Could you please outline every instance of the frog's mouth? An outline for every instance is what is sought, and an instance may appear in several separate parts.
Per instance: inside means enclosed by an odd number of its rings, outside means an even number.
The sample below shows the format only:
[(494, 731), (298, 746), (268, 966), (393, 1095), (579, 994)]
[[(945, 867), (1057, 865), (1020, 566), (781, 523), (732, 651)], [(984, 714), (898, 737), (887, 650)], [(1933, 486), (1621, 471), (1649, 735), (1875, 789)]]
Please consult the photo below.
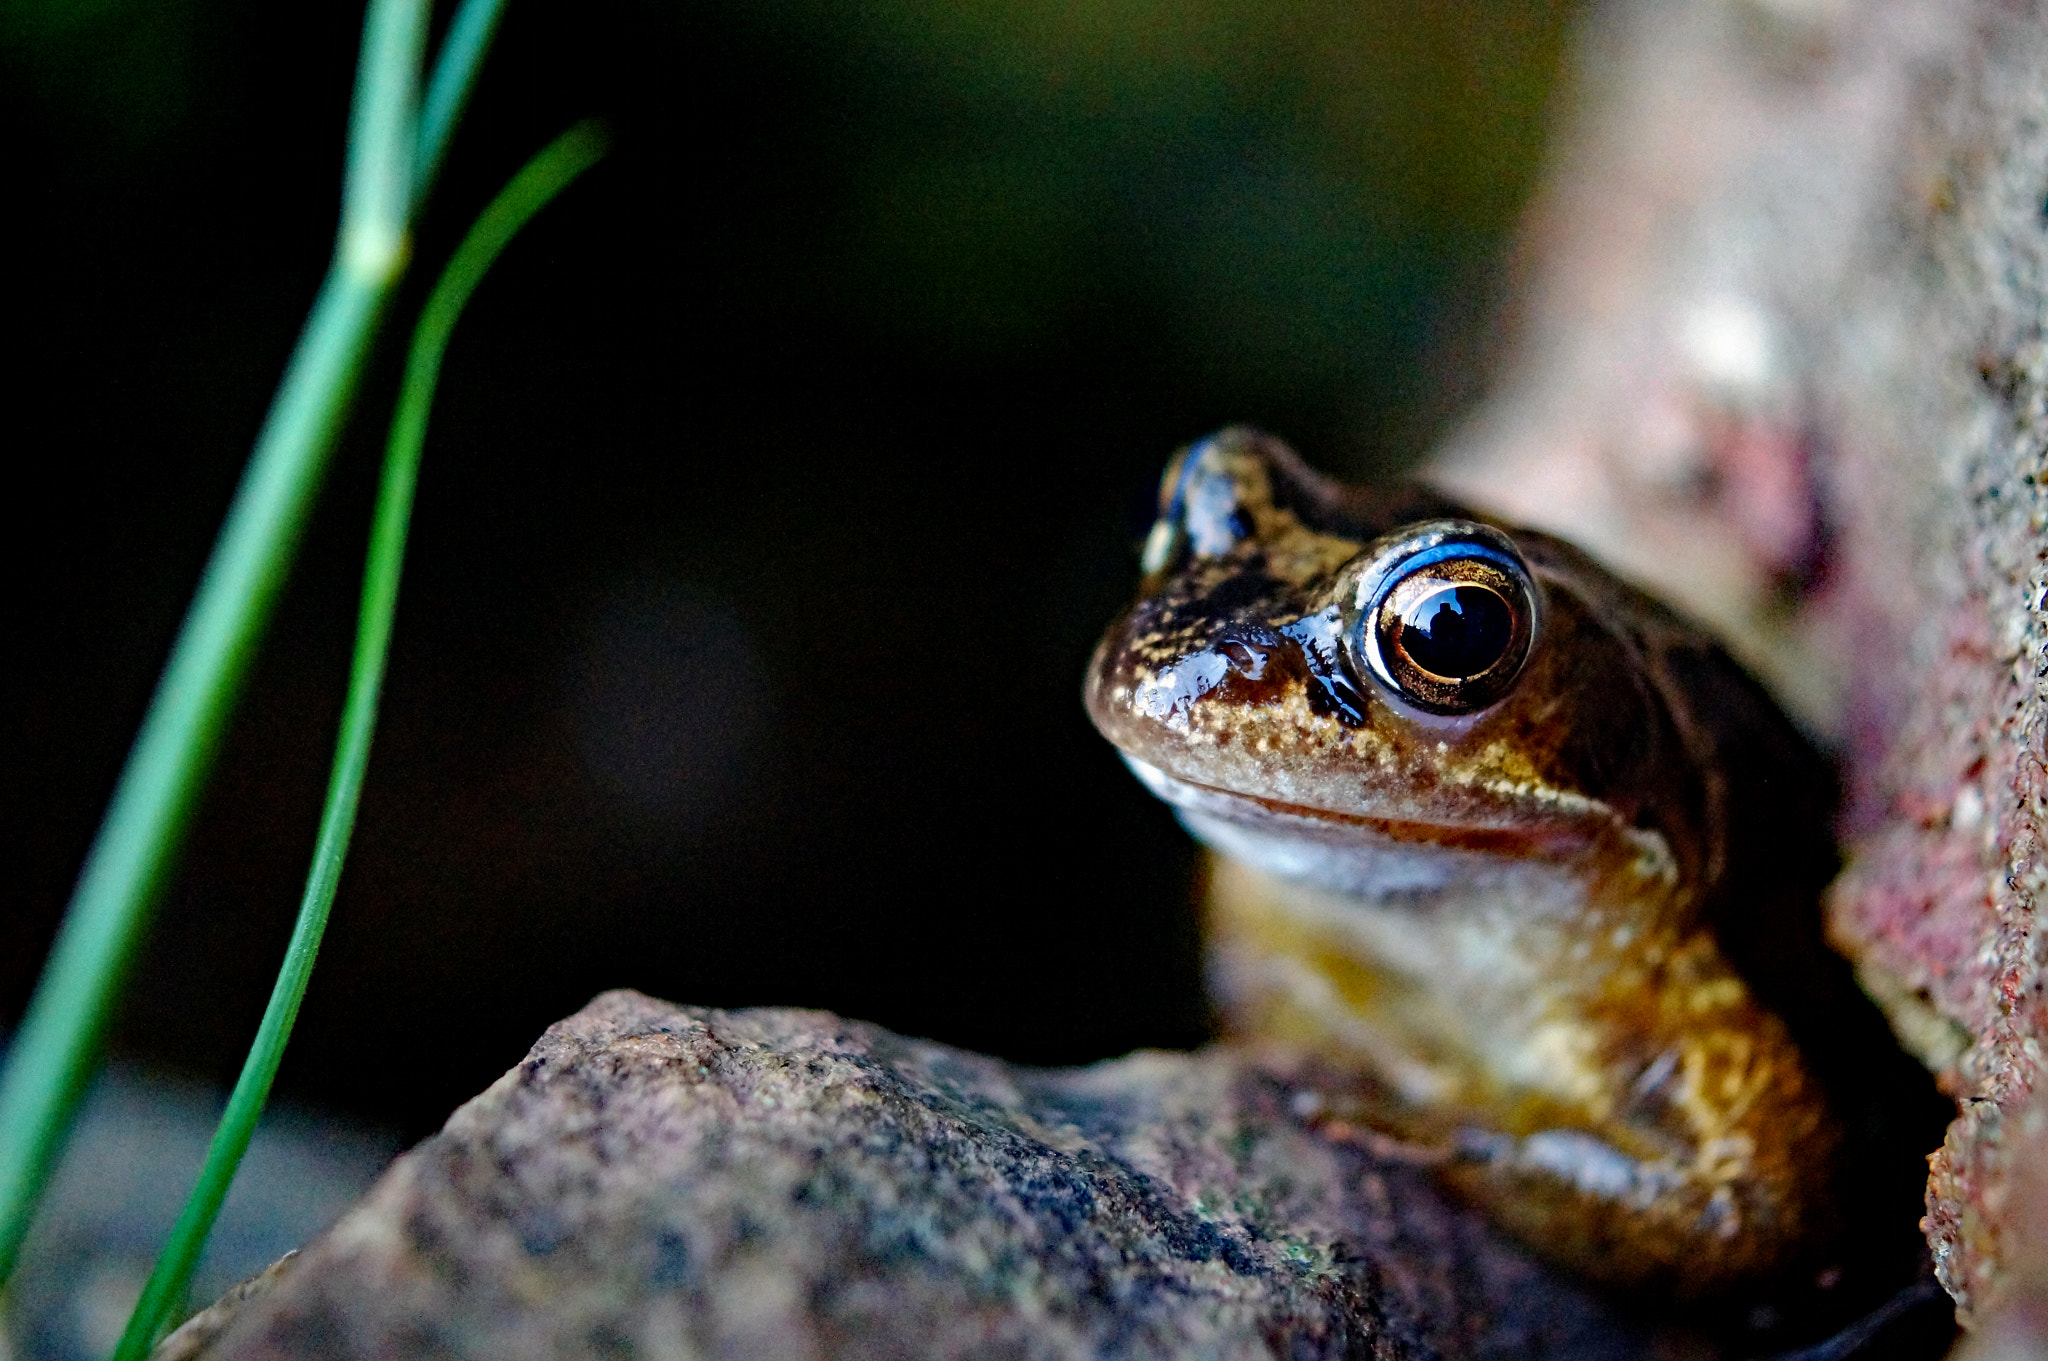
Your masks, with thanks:
[(1607, 819), (1580, 817), (1517, 828), (1437, 823), (1315, 808), (1234, 791), (1181, 778), (1122, 751), (1124, 761), (1152, 793), (1170, 805), (1193, 834), (1216, 851), (1283, 878), (1311, 881), (1341, 892), (1383, 894), (1439, 886), (1452, 879), (1468, 880), (1485, 865), (1572, 864), (1596, 853), (1614, 830)]

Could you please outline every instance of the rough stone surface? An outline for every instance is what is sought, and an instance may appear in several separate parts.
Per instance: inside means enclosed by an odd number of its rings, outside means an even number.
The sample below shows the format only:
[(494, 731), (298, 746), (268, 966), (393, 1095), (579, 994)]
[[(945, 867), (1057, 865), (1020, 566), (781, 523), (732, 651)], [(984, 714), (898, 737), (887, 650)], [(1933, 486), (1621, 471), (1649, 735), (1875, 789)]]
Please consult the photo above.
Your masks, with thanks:
[[(2011, 1163), (1999, 1212), (2004, 1246), (1999, 1259), (2000, 1289), (1980, 1328), (1959, 1350), (1955, 1361), (2037, 1361), (2048, 1354), (2048, 1159), (2032, 1156)], [(2008, 1115), (2008, 1134), (2020, 1146), (2036, 1151), (2048, 1145), (2048, 1093), (2037, 1092), (2032, 1102), (2015, 1115)]]
[(604, 1357), (917, 1358), (1584, 1358), (1643, 1356), (1646, 1344), (1585, 1291), (1557, 1281), (1435, 1193), (1424, 1171), (1313, 1125), (1316, 1091), (1308, 1075), (1263, 1070), (1239, 1052), (1145, 1053), (1079, 1070), (1026, 1070), (814, 1011), (705, 1011), (615, 991), (550, 1029), (524, 1061), (392, 1168), (368, 1198), (240, 1308), (200, 1355), (210, 1358)]
[(1936, 1071), (1962, 1112), (1934, 1161), (1926, 1224), (1941, 1278), (1970, 1320), (1998, 1307), (2022, 1242), (2010, 1209), (2020, 1168), (2048, 1161), (2048, 1139), (2021, 1130), (2048, 1024), (2042, 985), (2044, 706), (2048, 402), (2048, 8), (2028, 0), (1729, 0), (1691, 5), (1644, 0), (1605, 7), (1586, 48), (1586, 88), (1527, 239), (1520, 346), (1497, 398), (1439, 454), (1438, 473), (1469, 497), (1569, 535), (1713, 622), (1844, 757), (1846, 871), (1830, 896), (1831, 929), (1905, 1042)]

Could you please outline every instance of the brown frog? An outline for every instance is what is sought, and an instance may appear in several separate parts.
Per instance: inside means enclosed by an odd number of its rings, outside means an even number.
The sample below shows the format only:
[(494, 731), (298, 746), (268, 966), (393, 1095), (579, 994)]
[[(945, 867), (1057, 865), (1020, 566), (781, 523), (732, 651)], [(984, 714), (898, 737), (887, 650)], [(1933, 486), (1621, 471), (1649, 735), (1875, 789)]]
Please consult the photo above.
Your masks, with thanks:
[[(1361, 1122), (1436, 1161), (1446, 1182), (1541, 1252), (1597, 1280), (1697, 1301), (1767, 1278), (1835, 1286), (1863, 1248), (1856, 1226), (1875, 1222), (1894, 1262), (1916, 1214), (1895, 1190), (1926, 1128), (1870, 1154), (1867, 1115), (1931, 1095), (1821, 938), (1817, 896), (1834, 870), (1829, 769), (1753, 682), (1703, 633), (1557, 539), (1488, 522), (1418, 488), (1381, 492), (1338, 487), (1269, 436), (1234, 428), (1184, 450), (1166, 469), (1140, 597), (1099, 645), (1084, 687), (1089, 714), (1139, 776), (1211, 850), (1206, 933), (1211, 990), (1228, 1034), (1291, 1045), (1349, 1076)], [(1864, 1192), (1878, 1162), (1888, 1179), (1881, 1212)]]

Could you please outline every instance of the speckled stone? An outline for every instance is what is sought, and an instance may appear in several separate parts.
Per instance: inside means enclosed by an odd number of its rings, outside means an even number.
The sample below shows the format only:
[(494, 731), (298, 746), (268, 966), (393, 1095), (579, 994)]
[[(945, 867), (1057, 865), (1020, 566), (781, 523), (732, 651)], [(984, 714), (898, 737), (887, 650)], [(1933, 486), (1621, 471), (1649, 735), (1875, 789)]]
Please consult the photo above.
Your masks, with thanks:
[(2041, 1082), (2048, 1010), (2048, 354), (2048, 7), (2039, 0), (1708, 0), (1690, 5), (1627, 0), (1599, 8), (1581, 55), (1581, 98), (1530, 221), (1519, 333), (1495, 396), (1438, 455), (1435, 471), (1465, 498), (1565, 534), (1713, 625), (1843, 757), (1846, 871), (1829, 896), (1830, 931), (1905, 1042), (1937, 1075), (1959, 1112), (1933, 1162), (1924, 1224), (1940, 1276), (1968, 1322), (2005, 1308), (2046, 1310), (2046, 1279), (2015, 1267), (2031, 1249), (2014, 1216), (2028, 1168), (2048, 1163), (2048, 1134), (2021, 1117)]
[(549, 1029), (524, 1061), (395, 1165), (366, 1199), (241, 1306), (199, 1355), (209, 1358), (790, 1358), (1586, 1358), (1641, 1356), (1645, 1346), (1590, 1293), (1553, 1278), (1438, 1195), (1422, 1170), (1316, 1129), (1313, 1080), (1260, 1067), (1241, 1052), (1152, 1053), (1073, 1070), (1028, 1070), (814, 1011), (686, 1009), (622, 990)]

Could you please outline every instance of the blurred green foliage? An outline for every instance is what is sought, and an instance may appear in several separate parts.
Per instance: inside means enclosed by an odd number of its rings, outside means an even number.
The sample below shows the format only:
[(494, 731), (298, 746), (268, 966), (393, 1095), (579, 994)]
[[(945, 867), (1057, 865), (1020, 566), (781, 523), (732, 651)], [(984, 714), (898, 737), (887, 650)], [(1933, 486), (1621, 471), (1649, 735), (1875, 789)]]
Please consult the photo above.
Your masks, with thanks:
[(202, 23), (202, 0), (0, 0), (0, 78), (29, 85), (39, 100), (53, 107), (61, 120), (85, 131), (88, 140), (119, 156), (146, 150), (185, 129), (201, 84), (196, 43)]
[(916, 344), (1012, 352), (1054, 342), (1077, 315), (1142, 293), (1192, 365), (1300, 399), (1348, 387), (1367, 401), (1386, 398), (1390, 369), (1410, 360), (1444, 292), (1486, 269), (1529, 188), (1572, 6), (1559, 2), (1434, 4), (1421, 0), (882, 0), (852, 6), (790, 0), (751, 11), (786, 41), (831, 51), (850, 128), (853, 221), (835, 251), (795, 272)]
[[(690, 81), (691, 30), (700, 24), (752, 32), (819, 82), (801, 96), (833, 151), (830, 222), (752, 284), (765, 299), (799, 311), (823, 306), (896, 343), (985, 364), (1055, 345), (1094, 316), (1145, 317), (1192, 379), (1267, 397), (1244, 416), (1270, 418), (1300, 407), (1333, 411), (1367, 448), (1419, 436), (1386, 428), (1388, 408), (1410, 409), (1404, 425), (1426, 427), (1468, 394), (1424, 391), (1444, 376), (1416, 374), (1417, 356), (1486, 314), (1488, 269), (1532, 179), (1557, 62), (1575, 6), (1566, 0), (1037, 0), (752, 0), (722, 9), (622, 0), (594, 22), (677, 34), (676, 80)], [(115, 165), (190, 131), (220, 62), (247, 58), (217, 36), (238, 22), (232, 0), (0, 0), (0, 68)], [(820, 211), (799, 194), (787, 205), (796, 215)]]

